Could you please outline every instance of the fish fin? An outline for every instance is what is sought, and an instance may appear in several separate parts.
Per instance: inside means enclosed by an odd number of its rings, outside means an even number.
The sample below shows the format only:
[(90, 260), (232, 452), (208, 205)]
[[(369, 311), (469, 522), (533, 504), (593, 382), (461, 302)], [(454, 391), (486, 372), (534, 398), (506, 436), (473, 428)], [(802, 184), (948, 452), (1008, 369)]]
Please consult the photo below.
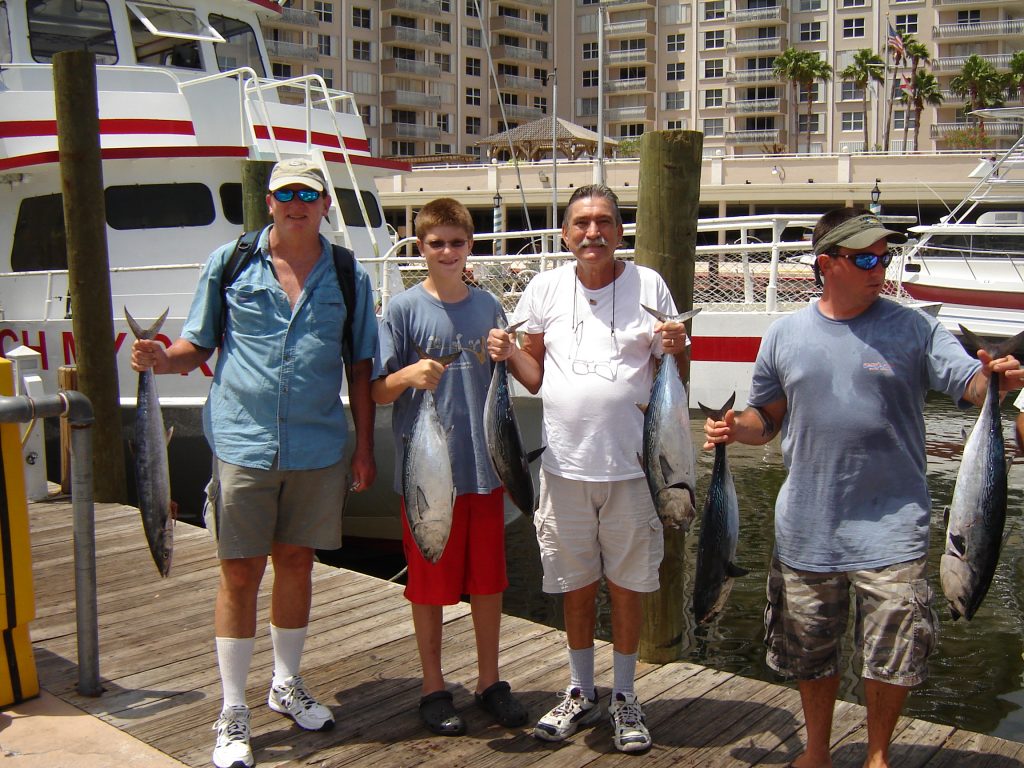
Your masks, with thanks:
[(1024, 332), (1018, 333), (1014, 337), (1000, 341), (995, 341), (979, 336), (960, 324), (959, 328), (961, 332), (961, 343), (972, 355), (977, 356), (978, 349), (984, 349), (994, 358), (1000, 358), (1012, 354), (1019, 354), (1024, 351)]
[(638, 409), (646, 416), (649, 407), (649, 403), (647, 404), (635, 403)]
[(427, 508), (429, 505), (424, 493), (422, 489), (417, 485), (416, 492), (416, 503), (417, 509), (422, 508)]
[(173, 436), (174, 430), (174, 426), (168, 428), (166, 432), (165, 439), (165, 444), (168, 446)]
[(641, 305), (642, 308), (658, 320), (662, 322), (677, 322), (684, 323), (701, 312), (701, 308), (692, 309), (686, 312), (670, 315), (642, 304)]
[(749, 570), (742, 567), (732, 562), (728, 562), (726, 565), (726, 572), (729, 577), (740, 577), (748, 574)]
[(966, 542), (963, 536), (958, 534), (950, 534), (947, 539), (948, 542), (952, 547), (956, 556), (962, 559), (966, 554)]
[(958, 620), (961, 616), (960, 612), (958, 611), (950, 604), (949, 608), (951, 617), (953, 621)]
[(658, 310), (654, 309), (643, 304), (640, 304), (642, 308), (658, 320), (662, 322), (665, 322), (669, 320), (669, 316), (663, 313)]
[(713, 409), (706, 406), (698, 401), (698, 406), (707, 418), (717, 421), (723, 419), (726, 412), (734, 407), (736, 395), (735, 390), (730, 397), (720, 409)]
[(169, 312), (169, 306), (149, 328), (143, 329), (133, 317), (131, 316), (126, 307), (123, 307), (125, 318), (136, 339), (150, 339), (154, 338), (162, 326)]
[(440, 363), (446, 367), (460, 357), (465, 350), (459, 350), (456, 352), (439, 356), (431, 355), (424, 351), (419, 345), (415, 345), (416, 352), (421, 359), (430, 359)]
[(531, 463), (537, 459), (546, 449), (546, 446), (541, 446), (527, 454), (527, 463)]
[(672, 473), (672, 468), (663, 455), (659, 455), (657, 458), (662, 474), (663, 478), (668, 478)]
[(504, 332), (508, 333), (512, 333), (518, 330), (519, 327), (526, 323), (526, 318), (516, 323), (509, 325), (504, 328)]
[(948, 527), (949, 515), (950, 509), (948, 505), (943, 508), (943, 527)]

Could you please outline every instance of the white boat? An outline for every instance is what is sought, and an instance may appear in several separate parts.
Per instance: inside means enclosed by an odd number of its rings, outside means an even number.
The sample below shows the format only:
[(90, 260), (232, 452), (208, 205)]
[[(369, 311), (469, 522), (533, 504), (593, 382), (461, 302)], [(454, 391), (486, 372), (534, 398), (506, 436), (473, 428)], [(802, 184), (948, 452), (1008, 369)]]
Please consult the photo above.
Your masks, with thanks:
[[(906, 249), (901, 269), (901, 290), (915, 299), (941, 302), (938, 318), (956, 334), (961, 324), (977, 334), (994, 337), (1010, 337), (1024, 330), (1024, 138), (1023, 134), (1008, 151), (983, 158), (970, 176), (980, 179), (973, 190), (946, 216), (936, 224), (910, 228), (919, 241)], [(978, 111), (978, 116), (986, 120), (1010, 121), (1024, 131), (1024, 108), (1014, 107)]]

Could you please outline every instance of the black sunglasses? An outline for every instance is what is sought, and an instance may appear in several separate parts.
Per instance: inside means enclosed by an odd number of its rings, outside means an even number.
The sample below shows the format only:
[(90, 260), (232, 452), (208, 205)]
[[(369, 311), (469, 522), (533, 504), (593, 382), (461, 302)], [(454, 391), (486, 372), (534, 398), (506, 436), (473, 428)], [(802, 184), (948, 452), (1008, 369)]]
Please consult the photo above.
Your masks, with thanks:
[(892, 260), (893, 256), (891, 250), (888, 250), (882, 255), (867, 252), (847, 255), (833, 254), (828, 255), (837, 258), (845, 258), (851, 261), (857, 268), (865, 271), (869, 271), (873, 269), (881, 262), (884, 267), (888, 267)]
[(311, 189), (305, 188), (300, 190), (284, 189), (280, 189), (276, 190), (272, 193), (275, 199), (283, 203), (291, 202), (297, 195), (300, 201), (307, 203), (311, 203), (319, 199), (321, 195), (321, 192)]

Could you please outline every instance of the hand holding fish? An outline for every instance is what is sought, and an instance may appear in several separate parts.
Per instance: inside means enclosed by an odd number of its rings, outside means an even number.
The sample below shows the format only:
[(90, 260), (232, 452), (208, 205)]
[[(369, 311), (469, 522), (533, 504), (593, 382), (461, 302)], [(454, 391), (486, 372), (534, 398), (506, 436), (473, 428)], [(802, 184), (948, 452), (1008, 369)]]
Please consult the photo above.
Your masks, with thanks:
[(494, 327), (489, 333), (487, 341), (487, 350), (492, 360), (496, 362), (506, 360), (512, 356), (515, 350), (516, 345), (515, 340), (515, 333)]
[(687, 338), (686, 329), (684, 323), (671, 321), (667, 322), (657, 321), (654, 326), (654, 333), (662, 333), (662, 346), (664, 351), (670, 354), (679, 354), (685, 351)]
[(1021, 367), (1019, 361), (1012, 355), (995, 358), (984, 348), (978, 348), (977, 357), (982, 363), (982, 367), (971, 381), (963, 397), (979, 407), (984, 403), (990, 377), (997, 373), (1000, 377), (1000, 400), (1005, 397), (1008, 392), (1020, 388), (1024, 380), (1024, 371)]
[(444, 364), (435, 359), (425, 357), (403, 369), (406, 380), (406, 385), (415, 389), (435, 391), (446, 368)]
[(730, 408), (722, 416), (721, 421), (707, 417), (704, 426), (706, 440), (703, 446), (703, 450), (711, 450), (717, 445), (727, 445), (735, 441), (734, 429), (736, 421), (736, 412)]
[(133, 342), (131, 349), (131, 368), (139, 373), (150, 369), (157, 374), (167, 373), (170, 369), (170, 364), (166, 348), (162, 342), (152, 339), (138, 339)]

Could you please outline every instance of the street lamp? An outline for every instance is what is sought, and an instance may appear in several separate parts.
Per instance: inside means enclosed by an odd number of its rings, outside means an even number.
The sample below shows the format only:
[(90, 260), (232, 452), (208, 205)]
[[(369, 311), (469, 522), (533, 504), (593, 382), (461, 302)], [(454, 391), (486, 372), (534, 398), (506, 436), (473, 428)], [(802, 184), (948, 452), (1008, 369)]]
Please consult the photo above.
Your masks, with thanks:
[(870, 193), (871, 202), (869, 209), (873, 214), (877, 215), (881, 213), (881, 206), (879, 202), (881, 192), (879, 186), (880, 179), (876, 178), (874, 186)]
[[(504, 231), (502, 204), (502, 198), (499, 192), (496, 192), (493, 198), (493, 225), (492, 229), (495, 234)], [(499, 256), (503, 255), (503, 242), (496, 237), (493, 242), (493, 252), (495, 256)]]

